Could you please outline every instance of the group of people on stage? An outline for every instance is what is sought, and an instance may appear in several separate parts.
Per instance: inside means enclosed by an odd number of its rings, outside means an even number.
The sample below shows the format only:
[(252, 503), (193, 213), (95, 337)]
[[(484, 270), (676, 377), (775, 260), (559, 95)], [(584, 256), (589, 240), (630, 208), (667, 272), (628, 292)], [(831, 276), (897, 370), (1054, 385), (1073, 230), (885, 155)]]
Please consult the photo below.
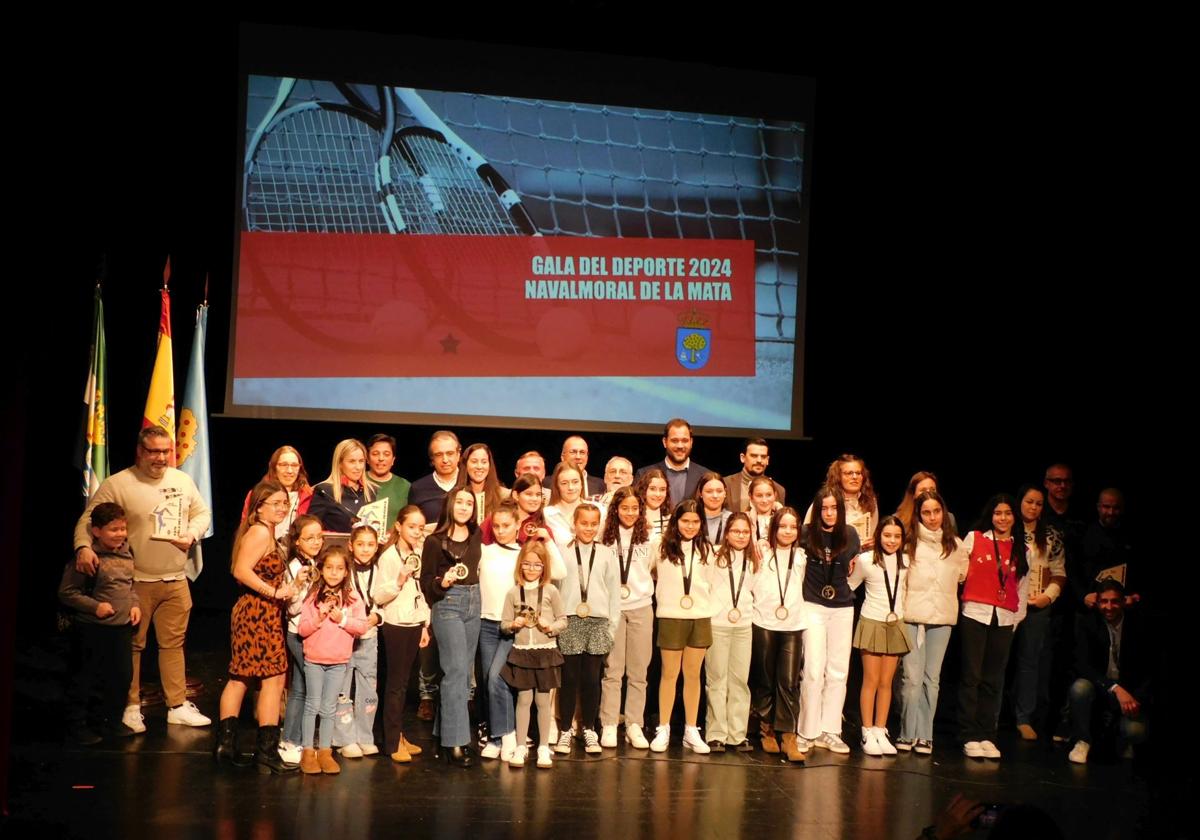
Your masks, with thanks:
[[(1113, 488), (1100, 494), (1099, 521), (1086, 526), (1070, 514), (1070, 469), (1054, 464), (1042, 484), (989, 498), (978, 520), (961, 533), (930, 472), (914, 474), (896, 513), (883, 516), (866, 463), (852, 454), (836, 458), (807, 507), (788, 505), (784, 486), (769, 477), (769, 443), (747, 440), (740, 471), (724, 476), (693, 462), (691, 425), (675, 418), (663, 429), (664, 460), (637, 470), (622, 456), (609, 459), (602, 479), (587, 475), (587, 441), (571, 435), (551, 473), (537, 451), (518, 458), (511, 487), (502, 486), (490, 448), (477, 442), (463, 450), (452, 431), (434, 432), (427, 449), (434, 472), (412, 483), (392, 474), (397, 442), (387, 434), (337, 444), (328, 478), (311, 486), (299, 452), (285, 445), (272, 454), (265, 477), (248, 495), (233, 550), (232, 573), (244, 589), (232, 611), (230, 679), (221, 697), (215, 756), (236, 766), (250, 763), (236, 749), (237, 721), (246, 688), (259, 681), (257, 766), (263, 772), (337, 773), (334, 750), (347, 759), (380, 753), (373, 733), (381, 648), (386, 669), (383, 729), (387, 754), (402, 763), (421, 753), (405, 732), (404, 705), (411, 672), (419, 669), (422, 718), (431, 708), (438, 756), (463, 767), (476, 763), (470, 705), (477, 688), (488, 730), (481, 758), (545, 768), (577, 746), (594, 755), (625, 740), (632, 748), (666, 751), (681, 674), (684, 748), (696, 753), (763, 750), (799, 764), (814, 747), (847, 754), (842, 717), (852, 649), (862, 658), (860, 749), (869, 756), (931, 752), (942, 662), (954, 627), (960, 627), (959, 737), (967, 757), (997, 759), (996, 732), (1010, 650), (1017, 646), (1013, 708), (1021, 738), (1037, 739), (1034, 726), (1054, 712), (1051, 684), (1069, 663), (1052, 662), (1058, 636), (1074, 625), (1074, 680), (1069, 689), (1072, 761), (1085, 762), (1093, 740), (1113, 730), (1123, 750), (1145, 737), (1149, 684), (1134, 591), (1127, 589), (1131, 550), (1120, 523), (1122, 498)], [(163, 554), (163, 537), (134, 533), (154, 484), (155, 437), (143, 432), (137, 466), (106, 481), (79, 522), (76, 561), (65, 571), (61, 598), (83, 616), (82, 648), (99, 649), (89, 624), (135, 625), (132, 684), (120, 727), (138, 731), (136, 656), (154, 618), (163, 656), (164, 623), (147, 600), (156, 587), (185, 581), (181, 558), (208, 521), (170, 467), (155, 472), (192, 506), (185, 533), (169, 544), (180, 557), (142, 569), (142, 550)], [(648, 676), (655, 647), (660, 659), (656, 727), (646, 720)], [(903, 673), (899, 733), (888, 728), (896, 670)], [(116, 529), (112, 502), (137, 510)], [(79, 677), (82, 698), (103, 668)], [(126, 691), (104, 709), (111, 720)], [(80, 717), (75, 733), (93, 735)], [(708, 702), (701, 718), (701, 680)]]

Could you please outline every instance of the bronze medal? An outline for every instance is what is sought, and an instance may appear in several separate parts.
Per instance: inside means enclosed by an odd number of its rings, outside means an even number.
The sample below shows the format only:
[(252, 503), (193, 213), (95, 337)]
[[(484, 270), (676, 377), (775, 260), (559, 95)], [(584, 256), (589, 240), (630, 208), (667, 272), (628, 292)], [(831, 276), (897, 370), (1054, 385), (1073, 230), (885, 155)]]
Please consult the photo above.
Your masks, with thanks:
[(411, 572), (415, 572), (419, 570), (420, 566), (420, 556), (414, 553), (411, 553), (404, 559), (405, 567)]
[(787, 619), (789, 614), (789, 609), (785, 606), (781, 605), (775, 609), (775, 615), (778, 620), (782, 621)]
[(691, 609), (694, 603), (694, 599), (689, 595), (683, 595), (680, 600), (680, 605), (682, 609), (689, 610)]
[(832, 600), (836, 595), (836, 590), (834, 586), (826, 584), (821, 591), (821, 596), (827, 600)]
[(587, 618), (590, 614), (590, 608), (587, 602), (581, 602), (576, 609), (576, 615), (581, 618)]
[(886, 618), (886, 623), (890, 625), (897, 623), (899, 619), (898, 615), (894, 612), (889, 612)]
[(727, 614), (727, 619), (730, 624), (737, 624), (741, 617), (741, 611), (735, 607), (729, 610)]
[(468, 576), (469, 572), (467, 567), (464, 563), (459, 562), (450, 570), (456, 580), (463, 580)]
[(626, 600), (630, 597), (631, 591), (629, 586), (625, 584), (621, 584), (621, 599)]

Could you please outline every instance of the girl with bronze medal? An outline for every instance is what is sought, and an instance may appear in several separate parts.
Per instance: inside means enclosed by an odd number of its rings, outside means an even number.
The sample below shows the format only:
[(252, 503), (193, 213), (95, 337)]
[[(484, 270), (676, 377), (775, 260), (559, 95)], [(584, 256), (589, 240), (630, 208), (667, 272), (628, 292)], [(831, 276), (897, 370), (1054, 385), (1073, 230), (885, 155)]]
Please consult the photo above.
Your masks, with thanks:
[(900, 737), (894, 742), (897, 749), (927, 755), (932, 753), (933, 720), (938, 700), (942, 665), (954, 625), (959, 621), (959, 583), (965, 576), (967, 560), (941, 496), (937, 491), (923, 491), (914, 500), (914, 526), (907, 531), (904, 552), (909, 559), (904, 588), (903, 624), (910, 648), (902, 663), (901, 714)]
[(423, 750), (412, 744), (404, 735), (404, 707), (407, 686), (420, 649), (428, 646), (431, 638), (428, 624), (430, 612), (419, 584), (421, 572), (421, 551), (424, 541), (425, 517), (417, 505), (408, 505), (400, 510), (388, 540), (378, 562), (378, 575), (372, 591), (373, 598), (382, 611), (383, 621), (380, 629), (386, 654), (386, 688), (383, 703), (384, 735), (392, 760), (398, 763), (408, 763)]
[(552, 691), (560, 685), (563, 659), (554, 638), (566, 628), (568, 619), (559, 591), (551, 582), (549, 553), (545, 542), (531, 539), (520, 548), (514, 576), (515, 585), (505, 597), (500, 624), (501, 632), (514, 638), (500, 676), (518, 694), (515, 717), (514, 748), (507, 760), (512, 768), (524, 767), (527, 755), (526, 740), (528, 733), (532, 706), (536, 701), (539, 739), (536, 764), (540, 769), (553, 767), (551, 748), (552, 712)]
[(704, 524), (702, 531), (709, 542), (714, 548), (721, 545), (725, 524), (731, 513), (725, 508), (726, 490), (723, 477), (714, 472), (707, 472), (702, 475), (696, 489), (695, 498), (702, 503)]
[(707, 648), (712, 645), (711, 613), (711, 578), (707, 568), (712, 562), (712, 549), (702, 535), (702, 506), (694, 499), (687, 499), (676, 508), (663, 534), (651, 542), (651, 568), (657, 572), (658, 636), (662, 667), (659, 689), (659, 724), (649, 749), (656, 752), (666, 751), (670, 736), (670, 722), (679, 674), (683, 672), (683, 697), (686, 723), (684, 745), (700, 755), (711, 751), (698, 730), (700, 674)]
[(286, 642), (292, 664), (281, 744), (281, 753), (289, 763), (298, 763), (301, 755), (302, 723), (306, 693), (304, 668), (303, 643), (298, 633), (298, 628), (303, 601), (311, 584), (317, 579), (316, 560), (323, 546), (323, 527), (319, 519), (309, 514), (299, 514), (292, 522), (284, 546), (290, 559), (286, 571), (286, 578), (293, 584), (294, 594), (287, 607), (288, 616)]
[(644, 503), (633, 487), (623, 487), (616, 490), (610, 503), (601, 541), (614, 552), (618, 561), (620, 605), (620, 614), (614, 634), (614, 646), (607, 659), (602, 683), (600, 709), (601, 747), (616, 748), (618, 740), (617, 729), (622, 712), (622, 679), (627, 680), (624, 702), (625, 739), (634, 748), (647, 749), (650, 745), (643, 731), (648, 669), (653, 649), (653, 605), (654, 583), (650, 574), (648, 522), (644, 514)]
[(769, 552), (769, 534), (772, 518), (779, 506), (777, 500), (773, 482), (765, 476), (759, 476), (751, 480), (747, 489), (751, 504), (751, 520), (754, 531), (753, 538), (761, 556), (767, 556)]
[(887, 720), (890, 709), (893, 682), (900, 657), (909, 651), (908, 639), (900, 622), (903, 611), (903, 596), (908, 564), (903, 555), (905, 536), (903, 525), (898, 516), (887, 516), (881, 520), (876, 530), (873, 550), (860, 554), (847, 582), (852, 590), (865, 582), (866, 596), (854, 634), (853, 647), (859, 649), (863, 667), (863, 681), (859, 697), (862, 725), (862, 749), (869, 756), (894, 755), (898, 752), (888, 737)]
[(973, 758), (999, 759), (1001, 754), (995, 745), (996, 725), (1004, 684), (1004, 678), (1015, 627), (1024, 615), (1028, 581), (1025, 539), (1013, 537), (1019, 505), (1010, 494), (998, 494), (990, 499), (981, 514), (975, 530), (967, 535), (963, 547), (969, 556), (966, 578), (963, 589), (960, 627), (962, 664), (959, 698), (959, 722), (964, 754)]
[[(806, 565), (805, 551), (798, 550), (799, 514), (793, 507), (781, 507), (773, 516), (767, 535), (767, 552), (762, 573), (758, 575), (753, 592), (752, 644), (749, 680), (753, 707), (759, 717), (761, 744), (764, 751), (773, 754), (781, 753), (792, 763), (803, 763), (806, 750), (796, 735), (799, 721), (799, 694), (806, 611), (801, 597)], [(790, 586), (792, 573), (800, 574), (795, 587)]]
[(523, 544), (530, 539), (538, 539), (549, 542), (553, 539), (544, 518), (545, 497), (541, 480), (534, 473), (525, 473), (514, 481), (510, 496), (517, 504), (519, 516), (517, 537), (518, 543)]
[(648, 524), (648, 534), (651, 538), (661, 536), (670, 518), (673, 501), (670, 495), (669, 485), (663, 471), (658, 468), (651, 468), (642, 474), (636, 485), (636, 489), (645, 509), (644, 514)]
[(842, 739), (842, 710), (845, 699), (853, 636), (854, 596), (846, 582), (860, 550), (859, 534), (845, 523), (846, 512), (841, 486), (825, 487), (817, 493), (812, 505), (814, 524), (805, 527), (802, 540), (807, 559), (803, 591), (807, 621), (804, 643), (804, 664), (801, 688), (802, 719), (799, 730), (802, 746), (809, 744), (840, 754), (849, 753), (850, 749)]
[(759, 560), (753, 539), (750, 518), (744, 513), (733, 513), (725, 522), (724, 539), (717, 551), (715, 562), (708, 568), (713, 604), (712, 630), (713, 642), (705, 657), (705, 679), (707, 703), (705, 734), (711, 751), (723, 752), (729, 749), (749, 752), (752, 748), (746, 738), (751, 696), (748, 682), (752, 645), (751, 596), (759, 570)]
[(599, 709), (601, 676), (605, 661), (613, 646), (614, 630), (620, 615), (620, 602), (617, 559), (612, 549), (598, 542), (601, 518), (600, 508), (592, 502), (583, 502), (575, 509), (573, 527), (576, 536), (569, 545), (559, 547), (568, 558), (565, 576), (559, 584), (568, 618), (567, 626), (558, 637), (558, 647), (563, 656), (562, 683), (557, 696), (559, 738), (554, 751), (569, 755), (574, 734), (573, 721), (577, 699), (579, 700), (581, 737), (587, 754), (601, 753), (599, 736), (594, 729)]
[(440, 665), (444, 674), (441, 685), (436, 726), (439, 738), (438, 756), (458, 766), (469, 767), (475, 763), (468, 707), (470, 673), (474, 665), (480, 630), (481, 606), (477, 569), (481, 553), (480, 535), (475, 516), (475, 495), (469, 489), (461, 488), (447, 493), (437, 527), (425, 541), (422, 553), (422, 586), (427, 602), (432, 605), (431, 625), (438, 644)]
[(479, 567), (481, 614), (479, 645), (481, 669), (486, 678), (487, 714), (487, 742), (480, 753), (482, 758), (509, 761), (516, 747), (514, 698), (509, 685), (501, 678), (501, 671), (507, 662), (512, 643), (512, 636), (502, 633), (501, 622), (505, 598), (513, 586), (517, 571), (519, 510), (517, 502), (510, 498), (502, 501), (488, 519), (494, 541), (482, 546)]

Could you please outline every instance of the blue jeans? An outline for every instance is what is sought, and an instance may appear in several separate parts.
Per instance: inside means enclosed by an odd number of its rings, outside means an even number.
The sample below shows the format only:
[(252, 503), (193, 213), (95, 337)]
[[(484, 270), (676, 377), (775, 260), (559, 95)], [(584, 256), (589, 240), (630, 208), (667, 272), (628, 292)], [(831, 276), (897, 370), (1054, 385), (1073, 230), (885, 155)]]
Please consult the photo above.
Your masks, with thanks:
[[(347, 667), (347, 663), (331, 664), (305, 662), (306, 691), (305, 712), (303, 720), (302, 747), (309, 748), (315, 746), (321, 749), (331, 748), (332, 744), (337, 697), (343, 681)], [(320, 743), (314, 744), (316, 721), (319, 714), (321, 720), (320, 733)]]
[[(902, 663), (901, 721), (900, 739), (933, 741), (933, 724), (938, 702), (942, 664), (949, 643), (952, 625), (919, 625), (906, 622), (905, 627), (911, 651), (904, 657)], [(918, 627), (924, 627), (925, 632), (921, 647), (917, 646)]]
[(1015, 642), (1017, 658), (1013, 701), (1016, 724), (1033, 724), (1036, 711), (1043, 711), (1049, 706), (1049, 686), (1052, 649), (1048, 639), (1051, 622), (1051, 607), (1041, 609), (1030, 607), (1025, 618), (1017, 628)]
[(305, 664), (302, 639), (297, 633), (286, 632), (286, 644), (291, 657), (291, 684), (289, 688), (284, 720), (283, 740), (293, 744), (300, 744), (303, 736), (303, 718), (306, 702)]
[[(374, 744), (373, 730), (375, 717), (379, 702), (377, 690), (378, 658), (378, 635), (370, 638), (359, 638), (355, 640), (352, 655), (339, 692), (335, 714), (334, 745), (343, 746), (353, 743), (360, 744)], [(351, 686), (353, 682), (353, 700), (351, 696)]]
[(1104, 732), (1094, 729), (1092, 708), (1098, 694), (1101, 698), (1104, 714), (1098, 722), (1102, 728), (1107, 721), (1117, 721), (1119, 739), (1122, 745), (1136, 745), (1144, 742), (1148, 734), (1148, 723), (1144, 715), (1127, 716), (1121, 713), (1119, 703), (1114, 694), (1086, 679), (1080, 677), (1070, 686), (1069, 697), (1071, 709), (1071, 719), (1074, 739), (1094, 744)]
[(467, 746), (472, 741), (468, 707), (470, 684), (480, 633), (481, 603), (478, 585), (453, 585), (432, 608), (431, 627), (438, 641), (441, 668), (444, 674), (439, 694), (439, 707), (435, 730), (443, 747)]
[(490, 741), (499, 744), (501, 736), (515, 731), (515, 708), (512, 690), (499, 674), (506, 661), (514, 642), (514, 637), (501, 634), (499, 622), (488, 619), (481, 619), (479, 645), (483, 668), (487, 674), (487, 682)]

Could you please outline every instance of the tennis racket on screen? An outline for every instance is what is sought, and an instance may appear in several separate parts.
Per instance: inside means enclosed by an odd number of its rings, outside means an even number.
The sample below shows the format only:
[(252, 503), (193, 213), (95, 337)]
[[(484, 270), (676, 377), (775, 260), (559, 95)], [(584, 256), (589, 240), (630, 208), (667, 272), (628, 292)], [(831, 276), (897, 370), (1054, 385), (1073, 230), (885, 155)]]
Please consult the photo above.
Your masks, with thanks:
[(378, 88), (379, 111), (366, 109), (361, 100), (344, 102), (311, 99), (284, 107), (295, 85), (296, 79), (281, 78), (278, 91), (247, 145), (243, 173), (243, 217), (246, 230), (280, 232), (402, 233), (410, 229), (413, 220), (432, 213), (419, 189), (396, 189), (396, 179), (414, 180), (412, 173), (394, 165), (392, 153), (396, 114), (390, 93)]

